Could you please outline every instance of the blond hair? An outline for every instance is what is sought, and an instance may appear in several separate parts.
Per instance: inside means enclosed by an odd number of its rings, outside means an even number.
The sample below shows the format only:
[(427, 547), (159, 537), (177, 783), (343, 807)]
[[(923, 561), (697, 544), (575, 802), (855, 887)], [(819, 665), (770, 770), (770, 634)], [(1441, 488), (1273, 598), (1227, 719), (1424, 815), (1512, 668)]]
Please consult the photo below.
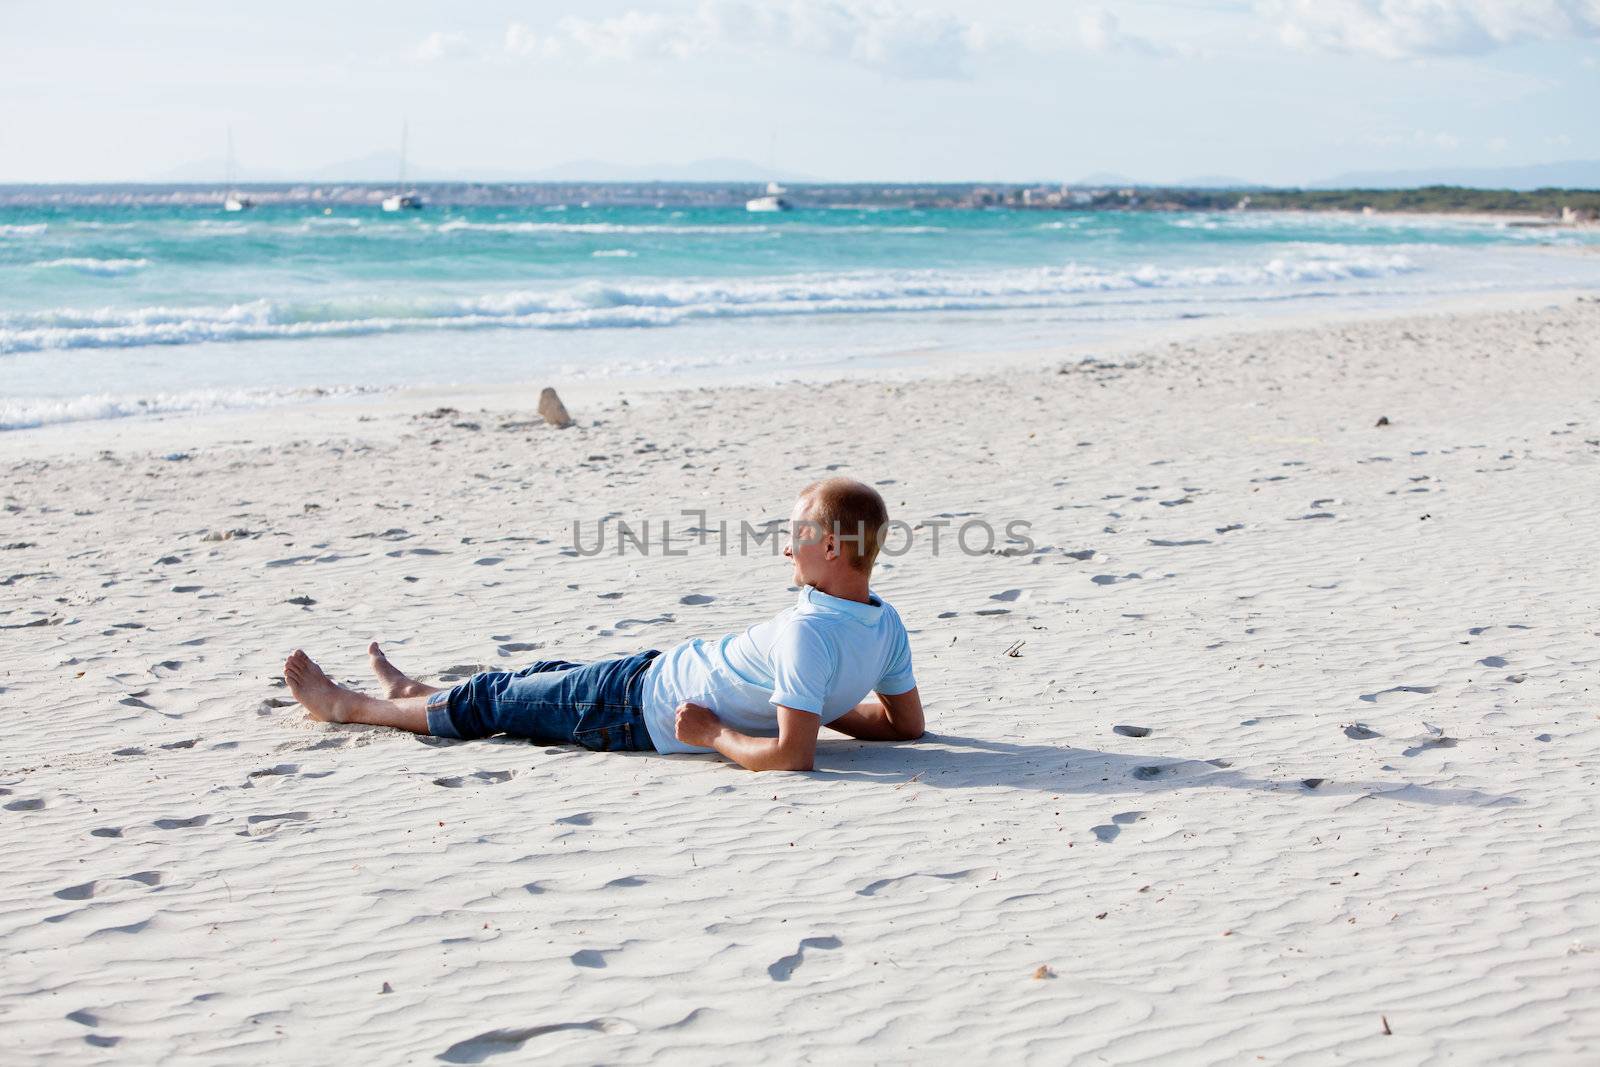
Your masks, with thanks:
[(822, 533), (832, 533), (837, 539), (840, 551), (851, 567), (869, 574), (881, 549), (888, 520), (887, 507), (881, 495), (871, 486), (851, 478), (833, 477), (808, 484), (798, 496), (807, 504), (810, 521), (816, 524)]

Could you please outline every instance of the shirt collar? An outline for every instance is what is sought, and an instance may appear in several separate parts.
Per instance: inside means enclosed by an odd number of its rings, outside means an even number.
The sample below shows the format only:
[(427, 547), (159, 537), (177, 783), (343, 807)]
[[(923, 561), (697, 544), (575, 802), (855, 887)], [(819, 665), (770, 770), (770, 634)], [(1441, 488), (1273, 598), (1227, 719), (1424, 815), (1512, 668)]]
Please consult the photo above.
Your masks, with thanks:
[(883, 603), (876, 593), (868, 590), (872, 603), (863, 603), (835, 597), (810, 586), (801, 586), (796, 603), (804, 610), (831, 612), (845, 615), (859, 622), (870, 625), (877, 623), (883, 611)]

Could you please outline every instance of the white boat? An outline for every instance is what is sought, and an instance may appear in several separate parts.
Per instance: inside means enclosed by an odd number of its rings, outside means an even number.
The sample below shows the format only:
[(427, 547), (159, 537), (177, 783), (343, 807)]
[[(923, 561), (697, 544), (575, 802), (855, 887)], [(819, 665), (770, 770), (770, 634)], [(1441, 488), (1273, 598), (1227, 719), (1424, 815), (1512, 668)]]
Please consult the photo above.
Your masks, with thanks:
[(748, 212), (759, 213), (781, 212), (791, 210), (792, 205), (782, 196), (787, 190), (777, 182), (768, 182), (765, 195), (747, 200), (745, 207)]
[(398, 178), (395, 194), (383, 199), (381, 206), (384, 212), (397, 212), (409, 210), (420, 210), (425, 207), (425, 199), (414, 190), (409, 192), (405, 191), (405, 177), (408, 128), (403, 124)]
[(227, 136), (226, 173), (225, 180), (227, 188), (223, 205), (226, 212), (241, 212), (254, 207), (252, 199), (238, 193), (235, 188), (235, 163), (232, 130), (229, 126)]

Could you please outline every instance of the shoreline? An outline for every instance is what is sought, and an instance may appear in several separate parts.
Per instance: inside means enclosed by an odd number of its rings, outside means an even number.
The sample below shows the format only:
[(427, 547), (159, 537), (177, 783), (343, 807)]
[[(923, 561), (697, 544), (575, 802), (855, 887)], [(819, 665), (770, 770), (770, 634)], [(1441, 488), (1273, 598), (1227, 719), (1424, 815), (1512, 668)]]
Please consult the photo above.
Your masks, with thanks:
[(1095, 358), (1124, 359), (1164, 345), (1272, 336), (1293, 330), (1475, 312), (1515, 310), (1584, 300), (1581, 290), (1561, 289), (1489, 294), (1451, 294), (1389, 307), (1319, 309), (1307, 307), (1242, 323), (1238, 318), (1170, 320), (1136, 324), (1117, 336), (1075, 342), (992, 349), (912, 349), (855, 360), (856, 366), (827, 363), (801, 367), (794, 373), (780, 373), (754, 365), (662, 375), (621, 375), (562, 381), (556, 377), (494, 383), (404, 386), (340, 398), (319, 398), (201, 413), (169, 413), (71, 421), (0, 431), (0, 462), (25, 456), (82, 456), (139, 442), (138, 448), (152, 452), (175, 451), (233, 440), (256, 443), (288, 428), (303, 434), (370, 433), (372, 422), (444, 406), (479, 412), (532, 411), (542, 388), (553, 385), (578, 418), (613, 409), (620, 398), (731, 388), (776, 388), (797, 383), (828, 383), (853, 380), (900, 382), (966, 376), (983, 377), (1042, 369), (1059, 363)]

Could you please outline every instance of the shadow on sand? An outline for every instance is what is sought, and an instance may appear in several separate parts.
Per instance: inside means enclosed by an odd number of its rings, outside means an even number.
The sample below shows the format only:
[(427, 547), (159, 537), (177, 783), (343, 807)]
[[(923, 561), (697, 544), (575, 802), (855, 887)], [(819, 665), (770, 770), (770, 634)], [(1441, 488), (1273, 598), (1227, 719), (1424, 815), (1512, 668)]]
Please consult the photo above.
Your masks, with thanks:
[(1233, 770), (1225, 760), (1207, 761), (1031, 743), (1024, 743), (929, 733), (916, 744), (825, 745), (820, 748), (817, 779), (898, 784), (913, 780), (932, 788), (955, 789), (1010, 788), (1061, 794), (1129, 795), (1190, 788), (1229, 788), (1311, 796), (1344, 795), (1428, 805), (1515, 806), (1521, 800), (1468, 788), (1439, 788), (1396, 781), (1342, 781), (1331, 778), (1261, 779)]

